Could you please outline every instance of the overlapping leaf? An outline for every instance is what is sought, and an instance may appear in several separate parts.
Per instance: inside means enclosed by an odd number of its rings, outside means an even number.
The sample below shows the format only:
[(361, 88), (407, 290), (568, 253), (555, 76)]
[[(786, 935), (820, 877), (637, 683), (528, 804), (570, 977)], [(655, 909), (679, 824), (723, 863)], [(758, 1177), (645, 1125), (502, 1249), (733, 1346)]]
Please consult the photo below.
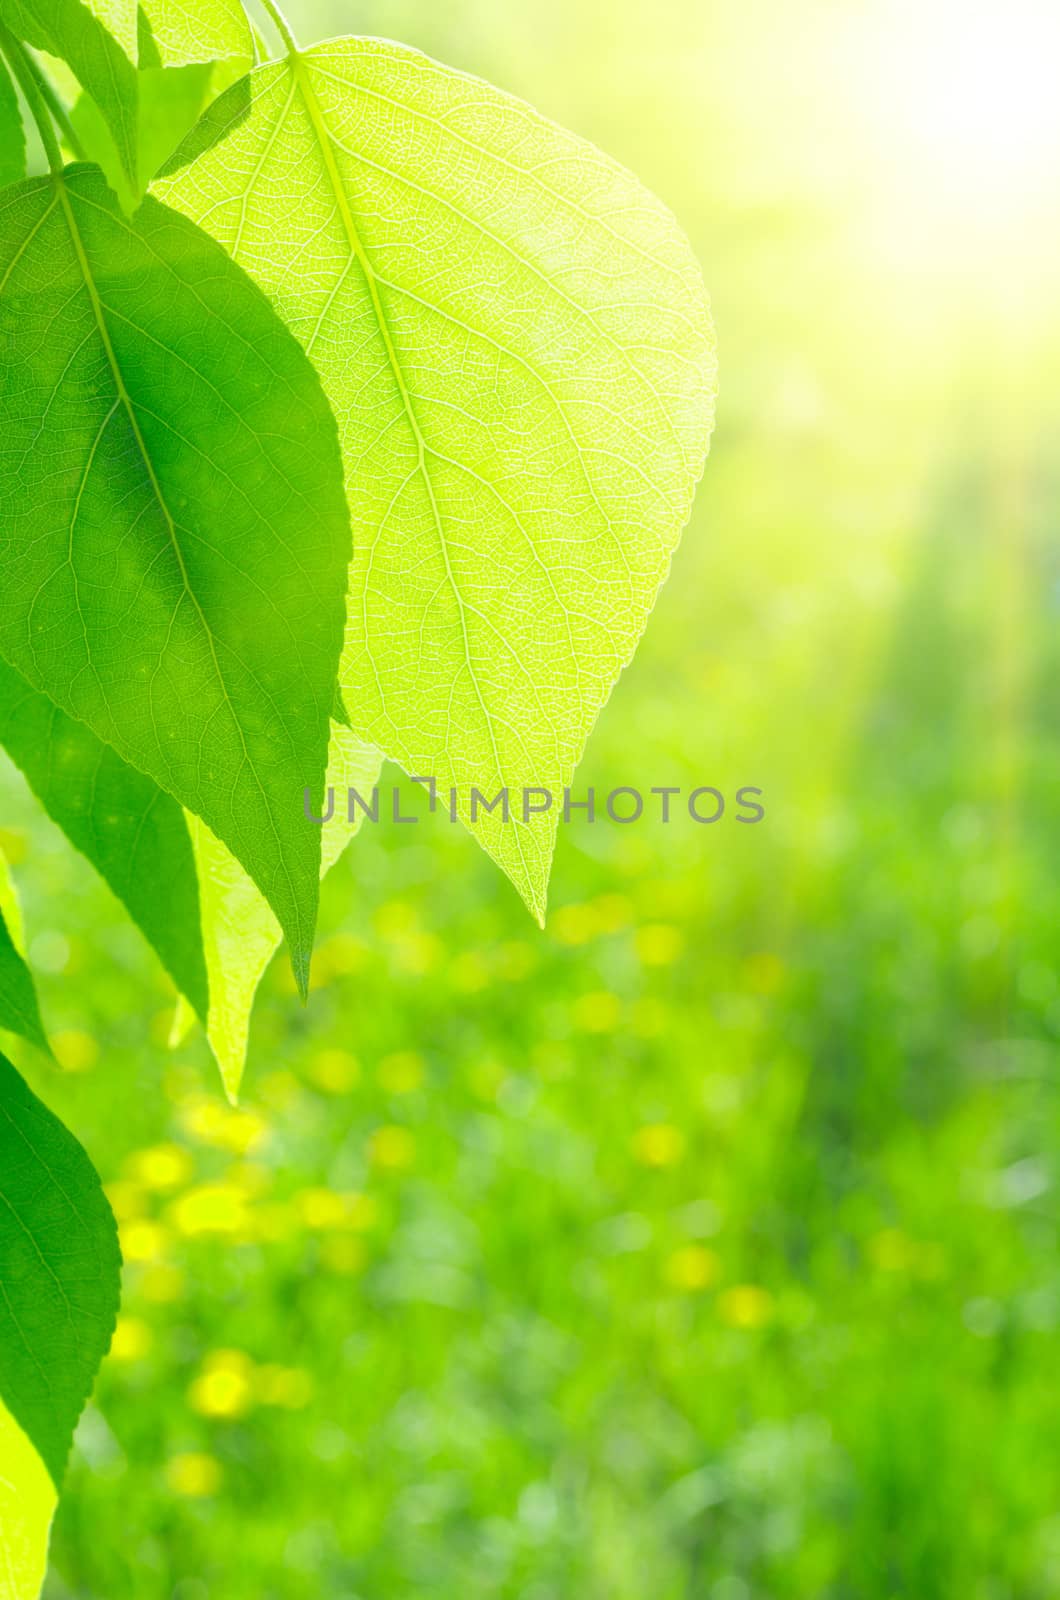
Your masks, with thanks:
[(153, 56), (162, 67), (178, 67), (234, 57), (252, 58), (253, 48), (249, 22), (239, 0), (150, 0), (141, 0), (141, 10), (146, 22), (147, 42), (141, 42), (141, 64), (150, 64)]
[[(413, 772), (457, 787), (465, 821), (472, 784), (489, 795), (510, 788), (513, 817), (481, 813), (473, 830), (541, 917), (559, 805), (593, 723), (640, 636), (690, 508), (712, 421), (714, 346), (699, 271), (672, 217), (626, 170), (501, 92), (395, 44), (339, 39), (257, 70), (208, 111), (157, 190), (214, 234), (269, 294), (316, 363), (339, 422), (355, 538), (342, 688), (354, 730)], [(523, 821), (520, 789), (543, 785), (558, 797), (552, 812)]]
[(0, 1600), (36, 1600), (44, 1581), (50, 1531), (58, 1497), (56, 1488), (33, 1445), (0, 1399)]
[(322, 792), (343, 616), (349, 533), (334, 422), (311, 365), (258, 289), (200, 229), (151, 199), (126, 219), (95, 168), (71, 168), (64, 177), (19, 184), (0, 197), (0, 651), (28, 681), (207, 822), (249, 873), (279, 918), (300, 984), (306, 981), (318, 893), (320, 840), (301, 815), (301, 789)]
[(26, 175), (26, 152), (24, 131), (18, 103), (11, 77), (1, 57), (0, 60), (0, 186), (15, 182)]
[(101, 0), (97, 8), (76, 0), (0, 0), (0, 20), (20, 39), (67, 62), (85, 91), (93, 98), (112, 135), (124, 171), (134, 182), (137, 169), (137, 82), (134, 28), (131, 54), (121, 45), (102, 16), (118, 26), (128, 0)]
[[(263, 899), (232, 856), (198, 818), (188, 817), (199, 877), (203, 939), (209, 976), (210, 1000), (207, 1036), (230, 1099), (237, 1098), (245, 1066), (251, 1014), (258, 986), (281, 938), (280, 927)], [(335, 864), (363, 821), (363, 812), (357, 811), (352, 822), (346, 819), (346, 794), (351, 787), (366, 795), (378, 779), (381, 760), (378, 750), (364, 744), (342, 726), (333, 722), (327, 781), (335, 796), (336, 814), (322, 832), (321, 876)]]
[(182, 807), (149, 778), (126, 763), (85, 724), (71, 718), (0, 659), (0, 742), (24, 775), (46, 811), (107, 882), (157, 952), (178, 987), (204, 1021), (207, 1015), (207, 978), (203, 953), (195, 863)]
[(0, 1056), (0, 1316), (0, 1400), (34, 1446), (56, 1486), (60, 1485), (74, 1429), (113, 1331), (119, 1297), (120, 1259), (115, 1223), (95, 1171), (78, 1142), (32, 1092), (6, 1059)]
[(2, 915), (0, 915), (0, 1028), (16, 1033), (47, 1052), (48, 1046), (41, 1020), (36, 992), (31, 974)]

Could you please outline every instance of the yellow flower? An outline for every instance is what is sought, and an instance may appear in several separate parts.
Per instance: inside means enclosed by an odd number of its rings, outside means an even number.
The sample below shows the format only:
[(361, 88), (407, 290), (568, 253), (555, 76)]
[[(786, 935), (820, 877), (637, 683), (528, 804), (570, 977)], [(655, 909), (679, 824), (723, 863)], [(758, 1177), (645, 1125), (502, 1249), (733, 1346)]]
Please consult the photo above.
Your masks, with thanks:
[(225, 1420), (238, 1418), (250, 1410), (254, 1402), (253, 1386), (254, 1364), (243, 1351), (232, 1349), (218, 1349), (206, 1358), (202, 1370), (190, 1386), (188, 1393), (189, 1401), (194, 1410), (207, 1417)]
[(121, 1361), (133, 1361), (141, 1359), (148, 1353), (153, 1342), (153, 1334), (151, 1328), (140, 1319), (129, 1316), (120, 1316), (117, 1320), (109, 1352), (111, 1359)]
[(120, 1244), (124, 1260), (129, 1263), (140, 1263), (156, 1260), (164, 1253), (168, 1240), (168, 1234), (164, 1226), (149, 1220), (131, 1220), (120, 1227)]
[(668, 1258), (665, 1271), (668, 1282), (675, 1288), (687, 1292), (695, 1292), (706, 1288), (716, 1280), (720, 1267), (719, 1258), (714, 1251), (700, 1245), (691, 1244), (677, 1249)]
[(155, 1304), (169, 1304), (182, 1299), (186, 1291), (186, 1282), (184, 1273), (179, 1267), (165, 1262), (157, 1262), (146, 1269), (139, 1285), (139, 1292), (148, 1301)]
[(190, 1237), (213, 1234), (220, 1235), (242, 1234), (250, 1228), (251, 1216), (245, 1191), (231, 1184), (218, 1183), (191, 1188), (170, 1206), (168, 1216), (180, 1234)]
[(380, 1061), (377, 1071), (380, 1084), (390, 1094), (401, 1095), (413, 1092), (422, 1085), (425, 1074), (425, 1064), (422, 1056), (412, 1051), (400, 1051), (387, 1056)]
[(669, 964), (676, 960), (684, 948), (684, 936), (680, 929), (668, 924), (649, 924), (638, 929), (635, 938), (636, 952), (642, 964), (648, 966), (661, 966)]
[(259, 1113), (244, 1109), (233, 1109), (212, 1096), (195, 1097), (181, 1112), (181, 1122), (187, 1132), (202, 1143), (240, 1155), (246, 1155), (260, 1144), (268, 1131), (266, 1122)]
[(360, 1079), (361, 1071), (357, 1058), (347, 1051), (339, 1048), (328, 1048), (315, 1054), (309, 1064), (307, 1075), (313, 1086), (327, 1094), (340, 1095), (348, 1093)]
[(140, 1182), (147, 1190), (164, 1191), (176, 1188), (189, 1180), (193, 1170), (193, 1162), (190, 1153), (179, 1145), (168, 1143), (147, 1148), (132, 1154), (125, 1163), (125, 1167), (131, 1178)]
[(276, 1406), (292, 1410), (302, 1409), (310, 1403), (314, 1392), (314, 1384), (311, 1376), (302, 1369), (271, 1365), (266, 1365), (259, 1368), (256, 1375), (256, 1390), (259, 1401), (263, 1404)]
[(376, 1164), (386, 1169), (397, 1170), (408, 1168), (415, 1160), (416, 1147), (414, 1135), (406, 1128), (396, 1125), (386, 1125), (376, 1130), (370, 1141), (370, 1159)]
[(177, 1455), (171, 1459), (166, 1468), (166, 1477), (169, 1488), (173, 1493), (186, 1498), (204, 1498), (216, 1494), (222, 1481), (222, 1471), (218, 1462), (212, 1457), (202, 1453), (190, 1452)]
[(88, 1034), (76, 1029), (60, 1030), (50, 1036), (54, 1055), (65, 1072), (80, 1073), (90, 1070), (98, 1061), (100, 1052), (98, 1042)]
[(581, 1031), (595, 1033), (606, 1033), (616, 1030), (621, 1017), (622, 1005), (618, 996), (608, 991), (594, 991), (581, 996), (574, 1004), (574, 1023)]
[(634, 1156), (643, 1165), (658, 1168), (663, 1168), (675, 1165), (683, 1158), (686, 1145), (685, 1137), (680, 1129), (670, 1124), (657, 1123), (643, 1126), (634, 1134), (632, 1143)]
[(743, 1284), (730, 1287), (718, 1295), (718, 1310), (722, 1320), (731, 1326), (742, 1329), (756, 1329), (768, 1323), (773, 1314), (773, 1297), (767, 1289), (753, 1284)]

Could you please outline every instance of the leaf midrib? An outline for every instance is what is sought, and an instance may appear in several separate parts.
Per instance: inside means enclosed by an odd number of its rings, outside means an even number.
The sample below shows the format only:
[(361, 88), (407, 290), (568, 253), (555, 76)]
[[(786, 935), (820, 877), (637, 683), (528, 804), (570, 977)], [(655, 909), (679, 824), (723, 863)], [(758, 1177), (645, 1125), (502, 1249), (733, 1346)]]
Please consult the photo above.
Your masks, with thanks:
[(248, 750), (241, 722), (235, 711), (218, 654), (216, 640), (208, 619), (192, 586), (173, 518), (165, 498), (111, 339), (103, 305), (71, 203), (63, 173), (57, 172), (52, 179), (59, 200), (118, 395), (129, 422), (155, 498), (163, 515), (185, 593), (195, 609), (207, 641), (213, 666), (240, 743), (246, 769), (251, 775), (261, 795), (277, 847), (279, 859), (300, 929), (302, 920), (298, 908), (298, 900), (268, 799)]
[[(300, 53), (293, 51), (288, 56), (289, 65), (302, 97), (336, 202), (349, 245), (363, 273), (377, 324), (417, 451), (417, 466), (426, 487), (448, 581), (459, 611), (466, 666), (490, 740), (498, 780), (503, 787), (503, 771), (494, 728), (471, 658), (465, 604), (452, 569), (447, 542), (428, 464), (430, 450), (420, 425), (383, 306), (373, 265), (363, 245), (335, 159), (331, 135), (305, 63)], [(518, 821), (514, 829), (514, 836), (527, 884), (534, 882), (525, 857)]]

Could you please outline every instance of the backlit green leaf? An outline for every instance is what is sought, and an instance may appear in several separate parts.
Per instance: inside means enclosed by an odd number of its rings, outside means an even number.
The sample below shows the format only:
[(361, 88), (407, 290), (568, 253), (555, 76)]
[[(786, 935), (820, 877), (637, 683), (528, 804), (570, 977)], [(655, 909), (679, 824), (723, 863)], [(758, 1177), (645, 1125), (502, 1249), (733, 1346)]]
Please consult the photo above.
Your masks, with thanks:
[(51, 1524), (57, 1502), (57, 1491), (39, 1455), (26, 1435), (0, 1400), (0, 1574), (0, 1600), (36, 1600), (44, 1580)]
[(5, 1057), (0, 1059), (0, 1399), (38, 1452), (56, 1486), (60, 1485), (75, 1427), (114, 1329), (119, 1296), (120, 1260), (115, 1222), (95, 1171), (79, 1143), (31, 1091)]
[(194, 859), (182, 807), (149, 778), (127, 764), (86, 725), (71, 718), (0, 659), (0, 742), (24, 775), (46, 811), (107, 882), (157, 952), (173, 979), (203, 1019), (207, 1013), (207, 982), (199, 924), (199, 904)]
[[(251, 1014), (258, 986), (282, 938), (274, 915), (233, 857), (199, 819), (188, 817), (199, 873), (203, 936), (209, 973), (210, 1003), (207, 1037), (230, 1099), (237, 1098), (244, 1071)], [(367, 797), (378, 777), (381, 761), (379, 751), (358, 741), (345, 727), (333, 722), (327, 781), (335, 796), (335, 816), (322, 829), (321, 876), (325, 875), (339, 858), (364, 818), (358, 810), (352, 823), (347, 821), (346, 794), (351, 786)]]
[[(0, 17), (18, 38), (67, 62), (85, 91), (96, 103), (112, 135), (123, 169), (134, 180), (137, 168), (137, 75), (135, 65), (135, 32), (131, 56), (91, 7), (76, 0), (0, 0)], [(113, 14), (120, 18), (125, 0), (114, 0)]]
[[(500, 91), (395, 44), (347, 38), (257, 70), (205, 113), (156, 191), (214, 233), (266, 291), (314, 359), (339, 422), (354, 529), (354, 557), (341, 687), (354, 730), (410, 771), (456, 787), (466, 821), (470, 787), (512, 790), (513, 820), (481, 814), (473, 830), (541, 918), (560, 802), (594, 722), (641, 635), (690, 508), (711, 428), (715, 373), (712, 333), (699, 271), (673, 218), (626, 170)], [(558, 799), (551, 813), (522, 819), (521, 787), (546, 786)]]
[(44, 1050), (49, 1049), (41, 1021), (36, 993), (31, 974), (17, 947), (4, 919), (0, 915), (0, 1028), (17, 1034)]
[(0, 187), (17, 181), (26, 174), (26, 152), (25, 137), (20, 110), (11, 77), (4, 62), (0, 57)]
[(279, 918), (300, 985), (305, 986), (319, 887), (320, 839), (302, 817), (301, 790), (323, 791), (350, 537), (334, 423), (312, 367), (260, 292), (212, 240), (179, 215), (148, 199), (131, 220), (123, 215), (97, 169), (74, 167), (63, 177), (16, 185), (0, 198), (0, 650), (24, 677), (208, 823), (249, 873)]
[[(239, 0), (164, 0), (141, 0), (141, 8), (159, 64), (165, 67), (177, 67), (235, 56), (250, 59), (254, 53), (248, 18)], [(145, 61), (148, 53), (142, 49), (140, 58)]]

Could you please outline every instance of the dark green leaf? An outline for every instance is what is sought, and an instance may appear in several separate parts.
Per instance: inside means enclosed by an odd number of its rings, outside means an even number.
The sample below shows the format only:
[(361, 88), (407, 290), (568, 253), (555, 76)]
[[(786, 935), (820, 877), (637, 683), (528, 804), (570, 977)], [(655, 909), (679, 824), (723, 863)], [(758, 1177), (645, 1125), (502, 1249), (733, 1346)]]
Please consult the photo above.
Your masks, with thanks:
[(75, 1426), (113, 1333), (120, 1291), (120, 1256), (114, 1220), (94, 1169), (76, 1139), (36, 1097), (8, 1061), (0, 1055), (0, 1398), (39, 1452), (57, 1487), (61, 1481)]
[(207, 979), (200, 926), (199, 899), (194, 858), (182, 807), (151, 780), (125, 762), (84, 724), (71, 718), (0, 660), (0, 740), (51, 817), (105, 879), (154, 948), (176, 984), (204, 1021), (207, 1014)]
[(14, 943), (4, 920), (0, 915), (0, 1027), (16, 1033), (45, 1051), (49, 1048), (41, 1021), (36, 993), (30, 971)]
[(311, 364), (265, 298), (219, 246), (184, 218), (152, 200), (125, 218), (97, 168), (74, 167), (62, 177), (13, 186), (0, 202), (0, 652), (22, 675), (205, 821), (255, 880), (285, 930), (298, 982), (306, 983), (319, 888), (320, 836), (303, 821), (301, 790), (322, 794), (343, 619), (350, 538), (335, 424)]
[(0, 17), (18, 38), (67, 62), (84, 89), (96, 103), (112, 135), (125, 173), (134, 181), (137, 171), (137, 75), (135, 67), (110, 30), (90, 8), (76, 0), (0, 0)]
[(26, 154), (25, 137), (19, 105), (9, 73), (4, 62), (0, 58), (0, 186), (16, 182), (26, 174)]

